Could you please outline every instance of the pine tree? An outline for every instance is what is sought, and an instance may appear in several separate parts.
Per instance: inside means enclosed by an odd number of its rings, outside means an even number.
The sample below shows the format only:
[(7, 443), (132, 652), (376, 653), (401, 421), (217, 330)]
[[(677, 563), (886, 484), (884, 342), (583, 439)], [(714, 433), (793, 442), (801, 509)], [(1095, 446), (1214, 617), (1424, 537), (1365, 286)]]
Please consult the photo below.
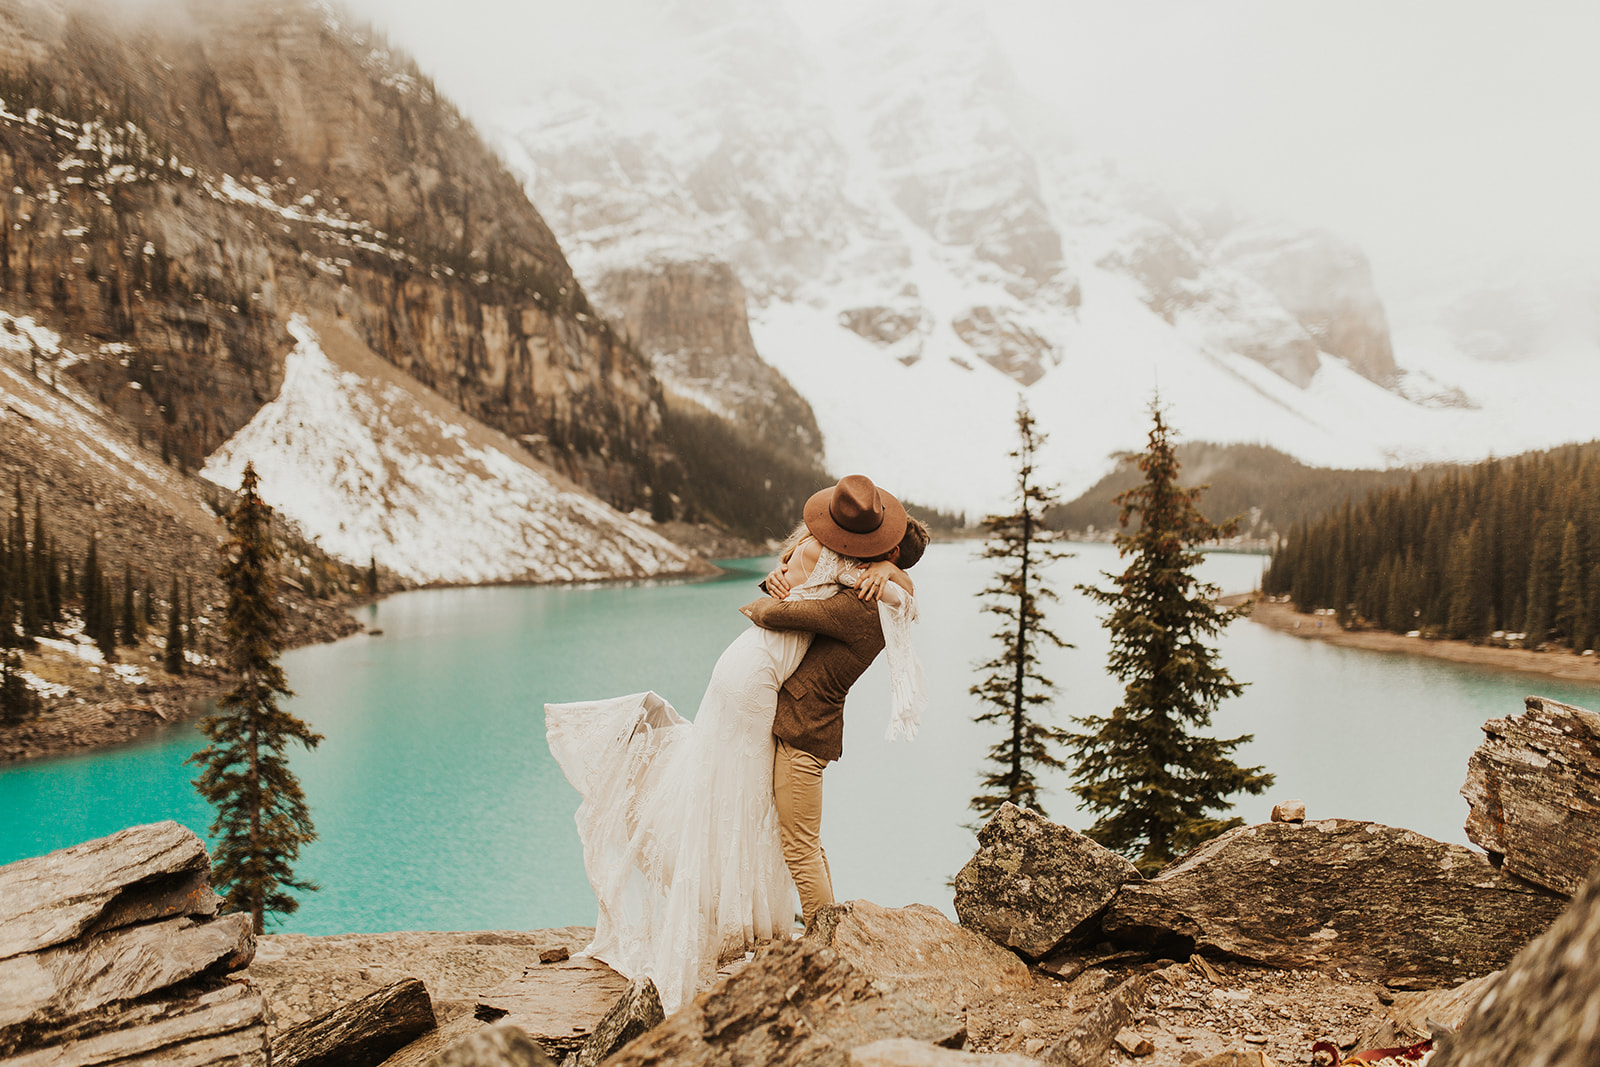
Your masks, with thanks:
[(100, 606), (98, 602), (101, 580), (98, 558), (97, 538), (91, 535), (84, 563), (82, 578), (82, 602), (83, 634), (93, 641), (99, 630), (99, 616)]
[(135, 595), (131, 564), (125, 562), (123, 579), (121, 613), (118, 629), (120, 645), (130, 647), (138, 645), (141, 637), (139, 629), (135, 604)]
[(365, 577), (366, 593), (374, 597), (379, 591), (379, 576), (374, 553), (371, 559)]
[(185, 662), (181, 612), (179, 608), (179, 585), (177, 575), (173, 575), (169, 601), (168, 622), (163, 663), (163, 667), (166, 672), (173, 675), (180, 675), (184, 673)]
[(0, 723), (13, 724), (22, 722), (38, 714), (42, 706), (42, 700), (22, 676), (20, 658), (16, 652), (7, 651), (0, 654)]
[(200, 724), (211, 744), (189, 758), (202, 769), (194, 785), (218, 811), (210, 832), (218, 840), (212, 859), (214, 881), (226, 887), (227, 905), (250, 913), (256, 933), (262, 933), (266, 913), (290, 914), (299, 906), (290, 890), (310, 891), (315, 884), (294, 878), (292, 866), (303, 846), (316, 838), (308, 806), (284, 751), (291, 740), (313, 749), (322, 739), (306, 723), (279, 707), (278, 698), (291, 695), (277, 658), (282, 617), (276, 602), (272, 566), (278, 555), (270, 530), (271, 509), (257, 495), (257, 472), (247, 463), (236, 506), (225, 515), (230, 537), (219, 574), (228, 593), (224, 622), (228, 666), (239, 676), (238, 685), (218, 700), (219, 712)]
[(116, 607), (113, 587), (110, 579), (102, 576), (99, 582), (99, 590), (95, 597), (100, 607), (97, 616), (97, 627), (93, 635), (96, 644), (108, 664), (117, 660)]
[(1057, 598), (1041, 576), (1044, 566), (1069, 554), (1060, 549), (1057, 534), (1044, 523), (1045, 512), (1058, 503), (1054, 488), (1039, 483), (1035, 466), (1037, 452), (1044, 440), (1024, 402), (1015, 415), (1020, 444), (1010, 455), (1016, 461), (1015, 512), (987, 516), (982, 523), (987, 535), (983, 558), (1000, 562), (995, 578), (979, 595), (990, 599), (982, 610), (1000, 617), (1000, 626), (991, 636), (1001, 647), (999, 654), (979, 667), (985, 677), (969, 691), (990, 709), (974, 717), (977, 723), (1006, 723), (1005, 737), (990, 747), (987, 758), (995, 767), (982, 779), (983, 792), (972, 798), (969, 806), (985, 817), (1007, 801), (1046, 814), (1038, 800), (1034, 768), (1064, 768), (1065, 764), (1055, 749), (1066, 740), (1066, 730), (1040, 722), (1038, 716), (1050, 703), (1056, 686), (1040, 672), (1039, 647), (1042, 642), (1060, 648), (1069, 647), (1045, 623), (1043, 604)]
[(2, 524), (0, 524), (0, 649), (16, 647), (21, 641), (15, 625), (16, 609), (12, 588), (12, 580), (10, 560), (10, 551), (5, 538)]
[(1577, 526), (1569, 520), (1564, 527), (1558, 567), (1559, 579), (1555, 601), (1555, 626), (1568, 640), (1574, 651), (1582, 651), (1588, 635), (1583, 632), (1588, 616), (1584, 599), (1584, 571)]
[(1069, 739), (1077, 759), (1074, 791), (1098, 818), (1086, 835), (1130, 858), (1146, 874), (1239, 821), (1208, 817), (1229, 807), (1228, 796), (1241, 792), (1261, 794), (1274, 779), (1260, 767), (1241, 768), (1229, 757), (1251, 734), (1222, 740), (1204, 734), (1221, 699), (1238, 695), (1243, 689), (1219, 663), (1210, 642), (1241, 610), (1216, 606), (1217, 586), (1198, 581), (1193, 573), (1202, 558), (1195, 546), (1232, 534), (1235, 523), (1212, 524), (1195, 506), (1204, 488), (1179, 488), (1175, 449), (1158, 401), (1154, 400), (1147, 451), (1138, 460), (1145, 482), (1117, 496), (1122, 530), (1115, 537), (1120, 556), (1129, 561), (1121, 574), (1104, 573), (1112, 588), (1078, 587), (1111, 611), (1104, 621), (1112, 636), (1108, 671), (1125, 683), (1124, 701), (1108, 715), (1080, 718), (1086, 731)]

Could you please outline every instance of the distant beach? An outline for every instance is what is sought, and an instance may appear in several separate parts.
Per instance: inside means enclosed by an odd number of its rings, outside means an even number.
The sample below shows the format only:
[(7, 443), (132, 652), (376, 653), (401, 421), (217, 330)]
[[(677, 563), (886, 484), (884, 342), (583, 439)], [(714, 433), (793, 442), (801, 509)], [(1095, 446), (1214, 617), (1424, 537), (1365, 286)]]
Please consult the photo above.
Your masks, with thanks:
[[(1340, 646), (1426, 656), (1462, 663), (1539, 675), (1600, 686), (1600, 655), (1577, 655), (1564, 651), (1541, 652), (1523, 649), (1502, 648), (1461, 641), (1411, 637), (1383, 630), (1344, 630), (1332, 615), (1321, 616), (1297, 612), (1288, 603), (1272, 603), (1257, 598), (1251, 607), (1250, 620), (1265, 626), (1306, 640), (1319, 640)], [(1224, 600), (1237, 602), (1245, 598), (1228, 597)]]

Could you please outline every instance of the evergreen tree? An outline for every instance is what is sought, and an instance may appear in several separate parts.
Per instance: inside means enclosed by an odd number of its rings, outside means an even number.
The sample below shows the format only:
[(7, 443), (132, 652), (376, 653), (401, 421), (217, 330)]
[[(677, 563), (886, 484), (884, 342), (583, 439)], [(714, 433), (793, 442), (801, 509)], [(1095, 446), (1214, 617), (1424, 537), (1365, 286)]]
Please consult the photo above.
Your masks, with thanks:
[(82, 579), (82, 603), (83, 633), (92, 640), (98, 631), (100, 573), (98, 559), (97, 537), (91, 535), (84, 563)]
[(38, 714), (42, 707), (42, 700), (22, 676), (20, 657), (15, 651), (0, 652), (0, 724), (14, 724), (22, 722)]
[(135, 592), (131, 564), (125, 562), (123, 579), (121, 613), (119, 627), (119, 641), (123, 646), (132, 647), (139, 643), (141, 636), (139, 629), (135, 601)]
[(289, 765), (285, 749), (292, 740), (312, 749), (322, 740), (306, 723), (279, 707), (278, 698), (291, 695), (277, 658), (282, 617), (276, 602), (272, 565), (279, 556), (270, 531), (271, 509), (257, 496), (257, 472), (247, 463), (236, 506), (225, 515), (230, 537), (219, 574), (228, 594), (224, 620), (228, 666), (239, 677), (238, 685), (218, 700), (219, 712), (200, 724), (211, 744), (189, 758), (202, 769), (194, 785), (218, 811), (210, 831), (218, 842), (212, 857), (214, 880), (225, 887), (228, 906), (251, 913), (256, 933), (263, 932), (266, 913), (290, 914), (299, 906), (290, 890), (310, 891), (317, 886), (294, 877), (292, 866), (303, 846), (317, 838), (303, 792)]
[(97, 602), (100, 606), (96, 621), (97, 627), (92, 637), (107, 663), (115, 662), (117, 658), (116, 604), (113, 586), (110, 579), (102, 576), (99, 582), (99, 590), (96, 595)]
[(1585, 577), (1577, 527), (1574, 522), (1565, 523), (1558, 566), (1559, 582), (1556, 595), (1555, 626), (1569, 641), (1574, 651), (1582, 651), (1588, 636), (1584, 631), (1587, 620), (1587, 612), (1584, 598)]
[(1274, 779), (1260, 767), (1242, 768), (1229, 757), (1252, 734), (1222, 740), (1203, 734), (1218, 703), (1243, 689), (1219, 663), (1211, 642), (1241, 611), (1217, 606), (1218, 587), (1198, 581), (1193, 573), (1202, 558), (1195, 546), (1232, 534), (1235, 523), (1212, 524), (1196, 508), (1202, 488), (1181, 488), (1172, 438), (1157, 400), (1150, 405), (1153, 424), (1139, 466), (1146, 480), (1115, 498), (1121, 510), (1116, 544), (1127, 565), (1121, 574), (1104, 573), (1112, 588), (1078, 587), (1111, 611), (1104, 621), (1112, 636), (1108, 671), (1125, 683), (1124, 701), (1108, 715), (1080, 718), (1085, 731), (1069, 738), (1077, 760), (1074, 791), (1098, 818), (1086, 835), (1127, 856), (1146, 874), (1241, 820), (1218, 820), (1207, 815), (1229, 809), (1228, 797), (1239, 792), (1262, 794)]
[(1014, 488), (1016, 509), (1009, 514), (988, 516), (982, 521), (987, 536), (982, 558), (999, 562), (993, 582), (978, 594), (989, 599), (982, 610), (1000, 617), (999, 628), (990, 636), (1001, 645), (999, 654), (979, 667), (985, 677), (969, 691), (989, 708), (974, 718), (979, 723), (1005, 723), (1005, 736), (990, 748), (987, 758), (994, 767), (982, 780), (982, 790), (968, 805), (985, 817), (1007, 801), (1046, 814), (1038, 800), (1034, 768), (1062, 768), (1066, 765), (1055, 749), (1066, 740), (1066, 730), (1039, 722), (1038, 715), (1049, 705), (1056, 686), (1039, 671), (1039, 644), (1068, 647), (1045, 623), (1043, 604), (1057, 598), (1042, 577), (1043, 567), (1067, 555), (1058, 544), (1058, 534), (1045, 525), (1045, 512), (1058, 504), (1054, 487), (1039, 483), (1035, 469), (1036, 453), (1045, 440), (1024, 402), (1015, 416), (1020, 444), (1010, 455), (1017, 461)]
[(16, 608), (12, 590), (12, 578), (10, 560), (10, 551), (2, 528), (0, 530), (0, 649), (16, 647), (20, 644), (20, 636), (16, 628)]
[(185, 665), (182, 616), (179, 606), (179, 585), (177, 575), (173, 574), (169, 599), (168, 622), (163, 663), (164, 670), (170, 674), (183, 675)]
[(366, 591), (368, 595), (377, 595), (379, 587), (379, 577), (374, 553), (371, 558), (368, 568), (365, 575), (365, 581)]

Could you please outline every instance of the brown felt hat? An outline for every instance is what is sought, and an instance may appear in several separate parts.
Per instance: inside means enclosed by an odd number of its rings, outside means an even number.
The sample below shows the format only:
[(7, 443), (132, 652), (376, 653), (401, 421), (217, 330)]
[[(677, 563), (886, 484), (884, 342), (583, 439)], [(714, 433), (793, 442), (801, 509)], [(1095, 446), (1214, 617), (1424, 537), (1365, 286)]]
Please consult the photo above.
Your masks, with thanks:
[(894, 496), (879, 488), (866, 475), (850, 475), (840, 479), (836, 486), (814, 493), (806, 503), (803, 514), (806, 525), (818, 542), (839, 554), (864, 559), (882, 555), (899, 544), (907, 527), (907, 516), (904, 508)]

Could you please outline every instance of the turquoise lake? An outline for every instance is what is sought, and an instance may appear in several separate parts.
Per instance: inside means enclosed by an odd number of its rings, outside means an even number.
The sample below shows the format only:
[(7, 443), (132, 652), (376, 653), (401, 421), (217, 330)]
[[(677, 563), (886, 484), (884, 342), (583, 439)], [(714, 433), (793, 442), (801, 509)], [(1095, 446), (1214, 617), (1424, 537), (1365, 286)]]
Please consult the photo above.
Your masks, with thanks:
[[(720, 650), (746, 625), (738, 612), (770, 560), (728, 562), (729, 574), (710, 581), (419, 591), (361, 610), (361, 622), (384, 632), (286, 653), (293, 709), (326, 736), (319, 749), (293, 754), (321, 838), (303, 852), (297, 871), (322, 885), (276, 931), (319, 934), (400, 930), (525, 929), (594, 922), (594, 909), (572, 820), (579, 799), (546, 751), (542, 704), (655, 689), (691, 718)], [(1303, 798), (1310, 816), (1371, 819), (1463, 844), (1466, 804), (1457, 794), (1484, 720), (1518, 713), (1528, 693), (1600, 707), (1597, 688), (1413, 657), (1329, 647), (1240, 621), (1220, 641), (1224, 663), (1249, 688), (1216, 716), (1219, 734), (1255, 733), (1237, 758), (1275, 771), (1278, 781), (1265, 797), (1243, 797), (1235, 813), (1262, 822), (1276, 800)], [(994, 621), (975, 595), (992, 573), (973, 544), (934, 545), (915, 573), (923, 618), (917, 638), (934, 697), (915, 743), (883, 741), (889, 698), (881, 662), (860, 680), (848, 706), (845, 758), (826, 773), (824, 837), (838, 894), (894, 906), (923, 901), (951, 912), (949, 880), (975, 849), (967, 806), (997, 728), (975, 725), (974, 666), (992, 654)], [(204, 835), (212, 815), (190, 786), (199, 733), (185, 724), (141, 744), (0, 770), (0, 865), (148, 821), (174, 818)], [(1115, 707), (1121, 687), (1104, 673), (1106, 640), (1094, 607), (1072, 587), (1116, 566), (1114, 548), (1081, 544), (1047, 576), (1061, 598), (1049, 621), (1074, 648), (1050, 653), (1044, 672), (1058, 683), (1057, 720)], [(1203, 574), (1229, 592), (1252, 589), (1265, 562), (1261, 555), (1208, 555)], [(1045, 778), (1044, 805), (1052, 818), (1080, 829), (1087, 825), (1060, 775)]]

